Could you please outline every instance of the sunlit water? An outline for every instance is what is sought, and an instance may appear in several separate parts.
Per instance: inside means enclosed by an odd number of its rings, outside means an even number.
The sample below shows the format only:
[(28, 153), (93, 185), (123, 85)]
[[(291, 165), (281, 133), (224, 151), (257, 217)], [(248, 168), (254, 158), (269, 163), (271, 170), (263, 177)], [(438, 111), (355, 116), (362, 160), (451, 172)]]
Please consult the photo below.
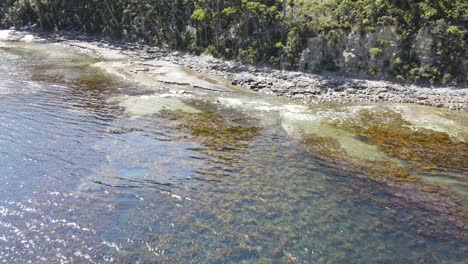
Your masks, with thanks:
[[(466, 168), (418, 170), (413, 174), (432, 182), (443, 183), (443, 192), (453, 192), (457, 199), (445, 200), (449, 209), (436, 210), (425, 200), (409, 200), (410, 195), (426, 196), (420, 190), (412, 192), (411, 182), (402, 187), (366, 176), (357, 170), (307, 151), (301, 144), (299, 137), (309, 134), (327, 135), (339, 142), (349, 155), (368, 160), (390, 160), (402, 165), (407, 162), (384, 154), (382, 149), (332, 125), (323, 125), (323, 120), (343, 120), (359, 109), (373, 106), (353, 107), (344, 117), (325, 109), (311, 109), (267, 97), (227, 90), (224, 94), (193, 90), (188, 96), (172, 91), (188, 87), (171, 87), (162, 85), (146, 88), (117, 81), (87, 82), (79, 78), (90, 74), (86, 67), (93, 59), (33, 43), (13, 48), (0, 48), (0, 260), (9, 263), (101, 263), (105, 262), (142, 263), (463, 263), (468, 258), (466, 221), (454, 223), (451, 208), (465, 215)], [(421, 122), (441, 130), (449, 127), (454, 139), (465, 138), (466, 115), (454, 113), (455, 126), (449, 121)], [(413, 115), (402, 108), (409, 120)]]

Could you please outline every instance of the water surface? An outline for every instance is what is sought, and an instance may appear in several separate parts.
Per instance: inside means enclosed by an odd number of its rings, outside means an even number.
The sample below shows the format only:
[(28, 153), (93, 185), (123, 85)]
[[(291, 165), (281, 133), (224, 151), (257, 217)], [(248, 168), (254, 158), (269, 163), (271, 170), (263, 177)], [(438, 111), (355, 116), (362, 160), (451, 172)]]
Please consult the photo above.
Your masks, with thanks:
[[(108, 262), (169, 263), (462, 263), (468, 258), (466, 219), (466, 147), (468, 120), (467, 114), (409, 105), (356, 105), (332, 107), (305, 107), (288, 100), (268, 97), (226, 88), (216, 92), (190, 87), (156, 83), (149, 88), (106, 75), (91, 66), (97, 59), (45, 44), (10, 43), (0, 49), (0, 260), (10, 263), (103, 263)], [(402, 155), (374, 132), (396, 130), (416, 142), (410, 146), (399, 144), (397, 149), (418, 148), (420, 155)], [(425, 154), (436, 148), (441, 156), (444, 147), (459, 150), (455, 158), (448, 157), (444, 163)], [(440, 139), (437, 148), (424, 140), (426, 136)], [(386, 137), (398, 142), (390, 133), (385, 132)], [(397, 166), (405, 175), (394, 173)]]

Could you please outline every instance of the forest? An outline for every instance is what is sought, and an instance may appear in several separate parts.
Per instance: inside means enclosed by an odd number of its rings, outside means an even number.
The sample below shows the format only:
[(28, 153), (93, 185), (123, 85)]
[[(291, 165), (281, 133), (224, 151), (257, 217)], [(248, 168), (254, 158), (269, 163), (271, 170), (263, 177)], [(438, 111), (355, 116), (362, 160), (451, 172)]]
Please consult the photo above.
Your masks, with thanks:
[[(138, 42), (192, 52), (197, 54), (205, 52), (217, 57), (240, 60), (253, 64), (264, 64), (296, 70), (303, 50), (308, 38), (321, 35), (331, 42), (350, 32), (360, 32), (364, 34), (375, 31), (380, 27), (390, 26), (394, 29), (398, 37), (399, 54), (395, 56), (391, 69), (379, 69), (374, 65), (369, 65), (369, 73), (379, 70), (384, 70), (401, 80), (437, 83), (446, 83), (458, 76), (464, 75), (461, 65), (468, 60), (468, 36), (466, 32), (468, 21), (468, 2), (464, 0), (267, 0), (250, 1), (246, 0), (44, 0), (2, 0), (0, 7), (0, 23), (2, 27), (31, 28), (38, 31), (76, 31), (85, 34), (106, 36), (125, 41)], [(424, 66), (413, 54), (417, 38), (428, 29), (434, 40), (430, 46), (434, 57), (430, 64)], [(378, 56), (388, 41), (382, 39), (368, 52), (373, 56)]]
[(468, 0), (0, 0), (0, 263), (214, 263), (358, 264), (365, 263), (468, 264)]

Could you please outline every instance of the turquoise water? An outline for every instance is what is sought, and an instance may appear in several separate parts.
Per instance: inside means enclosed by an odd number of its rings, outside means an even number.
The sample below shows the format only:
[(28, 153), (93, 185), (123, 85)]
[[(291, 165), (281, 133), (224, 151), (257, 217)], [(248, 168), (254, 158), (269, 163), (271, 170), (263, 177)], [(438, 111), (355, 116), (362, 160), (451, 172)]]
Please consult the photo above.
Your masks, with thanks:
[[(359, 170), (345, 167), (305, 150), (291, 131), (266, 115), (263, 119), (248, 112), (221, 104), (216, 104), (196, 95), (183, 103), (199, 111), (186, 113), (180, 103), (175, 111), (161, 110), (142, 115), (133, 115), (114, 98), (154, 94), (150, 89), (118, 81), (89, 86), (73, 80), (89, 73), (83, 66), (89, 58), (66, 52), (61, 56), (32, 55), (23, 49), (0, 48), (0, 220), (0, 260), (9, 263), (89, 263), (121, 262), (150, 263), (463, 263), (468, 258), (466, 221), (465, 200), (451, 195), (450, 188), (442, 188), (439, 195), (432, 190), (425, 192), (419, 184), (386, 182), (369, 177)], [(459, 189), (465, 190), (466, 168), (450, 171)], [(338, 132), (336, 137), (344, 142), (351, 142)]]

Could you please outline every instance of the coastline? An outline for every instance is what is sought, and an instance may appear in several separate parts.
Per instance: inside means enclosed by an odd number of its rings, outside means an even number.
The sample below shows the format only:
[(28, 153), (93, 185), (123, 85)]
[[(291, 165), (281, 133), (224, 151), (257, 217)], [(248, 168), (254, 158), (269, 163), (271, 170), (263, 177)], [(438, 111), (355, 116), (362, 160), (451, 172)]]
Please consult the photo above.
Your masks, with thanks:
[[(124, 56), (143, 61), (160, 61), (191, 70), (217, 80), (224, 80), (229, 83), (247, 88), (254, 91), (272, 95), (288, 97), (307, 105), (328, 104), (389, 102), (394, 103), (410, 103), (468, 112), (468, 87), (427, 87), (401, 84), (384, 81), (363, 80), (337, 76), (327, 76), (291, 71), (283, 71), (265, 67), (258, 67), (212, 57), (208, 55), (198, 55), (139, 44), (107, 40), (100, 38), (79, 35), (68, 32), (35, 34), (36, 33), (7, 30), (0, 33), (0, 41), (8, 35), (11, 40), (24, 41), (32, 41), (38, 38), (44, 42), (57, 44), (76, 48), (100, 56), (104, 53), (116, 56)], [(143, 68), (133, 70), (136, 72), (154, 72), (161, 66), (142, 63)]]
[[(250, 66), (239, 65), (236, 71), (218, 67), (234, 67), (236, 63), (215, 59), (209, 56), (195, 56), (190, 54), (170, 51), (159, 48), (120, 42), (113, 42), (87, 37), (77, 37), (58, 35), (41, 35), (36, 35), (37, 40), (29, 32), (19, 40), (26, 41), (36, 41), (67, 47), (75, 47), (79, 52), (93, 54), (103, 59), (103, 63), (97, 67), (113, 74), (124, 78), (129, 75), (132, 81), (145, 82), (145, 77), (152, 75), (161, 75), (165, 78), (156, 80), (161, 82), (195, 86), (196, 85), (205, 89), (216, 90), (217, 84), (206, 82), (197, 84), (201, 80), (189, 74), (181, 75), (180, 68), (188, 68), (216, 79), (230, 80), (236, 83), (236, 79), (245, 75), (254, 76), (249, 78), (260, 78), (280, 73), (273, 71), (267, 73)], [(370, 179), (386, 185), (393, 196), (404, 199), (414, 206), (436, 212), (441, 214), (440, 218), (428, 218), (426, 224), (434, 227), (434, 234), (438, 235), (446, 232), (443, 225), (437, 226), (439, 220), (445, 223), (444, 217), (450, 215), (449, 224), (462, 232), (456, 232), (453, 236), (460, 239), (467, 239), (463, 229), (465, 225), (464, 219), (466, 210), (464, 205), (464, 201), (444, 187), (436, 187), (420, 182), (406, 182), (393, 179)], [(315, 78), (324, 82), (319, 84), (324, 86), (324, 92), (313, 95), (322, 96), (328, 96), (332, 99), (328, 102), (325, 100), (316, 102), (296, 99), (309, 104), (320, 103), (345, 103), (350, 101), (338, 101), (338, 99), (350, 99), (345, 97), (334, 97), (335, 88), (326, 86), (331, 84), (326, 82), (338, 82), (342, 79), (335, 79), (300, 73), (295, 77), (290, 78), (294, 80), (304, 78)], [(268, 89), (283, 82), (292, 82), (292, 80), (277, 78), (268, 86), (257, 90), (261, 92), (269, 93)], [(343, 84), (345, 88), (344, 92), (351, 87), (353, 81), (357, 80), (342, 78), (347, 82)], [(464, 97), (459, 97), (467, 103), (466, 89), (454, 89), (452, 91), (464, 91)], [(376, 89), (385, 82), (375, 82), (375, 86), (364, 88), (367, 89)], [(241, 85), (253, 89), (248, 85), (255, 85), (250, 81)], [(294, 86), (287, 94), (295, 92), (298, 88)], [(292, 75), (297, 73), (291, 72), (281, 72), (281, 74)], [(441, 88), (441, 94), (451, 88)], [(302, 90), (313, 89), (311, 85)], [(418, 87), (416, 89), (432, 89)], [(466, 111), (467, 108), (457, 109)], [(149, 83), (155, 79), (148, 79)], [(125, 71), (116, 71), (123, 68)], [(407, 89), (405, 86), (400, 89)], [(455, 96), (450, 94), (445, 96)]]

